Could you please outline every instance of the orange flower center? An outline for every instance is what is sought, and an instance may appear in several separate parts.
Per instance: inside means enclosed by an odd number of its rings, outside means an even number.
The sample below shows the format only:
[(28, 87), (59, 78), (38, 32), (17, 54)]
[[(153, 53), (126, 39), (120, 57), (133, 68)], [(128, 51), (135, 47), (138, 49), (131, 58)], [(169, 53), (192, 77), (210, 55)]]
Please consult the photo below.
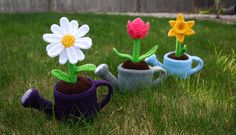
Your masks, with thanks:
[(63, 36), (61, 41), (64, 47), (66, 48), (70, 47), (74, 45), (75, 39), (73, 35), (68, 34), (68, 35)]
[(176, 22), (176, 23), (174, 27), (174, 28), (177, 33), (181, 33), (182, 34), (186, 32), (187, 27), (185, 22)]

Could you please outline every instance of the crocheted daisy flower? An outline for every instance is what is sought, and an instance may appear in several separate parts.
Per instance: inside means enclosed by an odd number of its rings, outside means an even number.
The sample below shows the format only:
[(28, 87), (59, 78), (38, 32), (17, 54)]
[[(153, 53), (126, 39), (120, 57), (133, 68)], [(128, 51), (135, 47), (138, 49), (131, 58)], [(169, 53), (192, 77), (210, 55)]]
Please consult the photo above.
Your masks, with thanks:
[(64, 64), (68, 61), (68, 59), (71, 64), (75, 64), (79, 61), (80, 61), (84, 60), (85, 56), (81, 49), (87, 49), (91, 48), (92, 44), (92, 40), (88, 37), (84, 37), (89, 31), (89, 26), (87, 25), (82, 25), (80, 28), (78, 22), (75, 20), (69, 21), (66, 17), (62, 17), (60, 20), (60, 26), (54, 23), (51, 27), (52, 34), (44, 34), (43, 37), (44, 41), (48, 42), (50, 44), (46, 47), (47, 55), (51, 57), (55, 57), (59, 55), (59, 62), (60, 64)]

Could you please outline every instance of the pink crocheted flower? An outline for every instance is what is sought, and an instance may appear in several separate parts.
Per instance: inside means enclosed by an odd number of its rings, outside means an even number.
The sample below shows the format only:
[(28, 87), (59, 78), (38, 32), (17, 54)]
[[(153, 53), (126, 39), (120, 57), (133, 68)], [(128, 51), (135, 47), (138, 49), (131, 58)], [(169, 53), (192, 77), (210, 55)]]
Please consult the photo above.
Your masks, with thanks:
[(149, 31), (150, 25), (150, 23), (148, 22), (146, 22), (146, 25), (141, 18), (137, 18), (131, 22), (130, 20), (128, 21), (127, 26), (128, 34), (129, 34), (131, 38), (136, 39), (141, 39), (147, 36)]

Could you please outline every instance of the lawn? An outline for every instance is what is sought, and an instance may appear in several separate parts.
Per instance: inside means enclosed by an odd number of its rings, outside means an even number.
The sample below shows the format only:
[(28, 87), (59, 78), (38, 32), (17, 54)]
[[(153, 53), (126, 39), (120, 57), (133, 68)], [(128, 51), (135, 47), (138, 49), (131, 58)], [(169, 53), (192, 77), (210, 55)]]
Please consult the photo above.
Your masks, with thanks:
[[(142, 90), (135, 93), (128, 93), (120, 94), (117, 88), (110, 103), (102, 110), (97, 115), (92, 123), (61, 123), (54, 119), (46, 117), (43, 113), (30, 109), (26, 109), (21, 106), (21, 97), (27, 89), (34, 87), (39, 89), (42, 96), (53, 101), (53, 90), (54, 86), (58, 80), (51, 75), (50, 71), (55, 68), (66, 70), (66, 66), (59, 65), (58, 58), (50, 59), (46, 53), (46, 44), (42, 38), (42, 34), (50, 32), (51, 24), (58, 23), (61, 16), (67, 16), (70, 20), (74, 19), (78, 20), (80, 25), (87, 23), (90, 27), (89, 35), (93, 41), (93, 45), (91, 49), (83, 51), (86, 56), (85, 61), (76, 64), (81, 65), (87, 63), (93, 63), (97, 65), (103, 63), (107, 63), (112, 73), (117, 74), (117, 66), (125, 61), (113, 53), (112, 48), (115, 47), (122, 52), (131, 54), (132, 50), (132, 41), (129, 37), (126, 31), (126, 26), (127, 20), (136, 18), (135, 17), (114, 15), (76, 14), (46, 13), (48, 14), (0, 14), (0, 105), (0, 134), (102, 134), (132, 134), (136, 135), (141, 134), (228, 134), (235, 134), (236, 120), (236, 63), (236, 25), (228, 25), (207, 21), (196, 21), (194, 28), (197, 34), (186, 39), (189, 54), (201, 57), (205, 63), (203, 70), (184, 81), (174, 77), (170, 76), (158, 87)], [(150, 33), (148, 37), (142, 40), (141, 47), (142, 53), (148, 50), (155, 44), (160, 45), (156, 54), (162, 60), (164, 54), (175, 49), (175, 38), (168, 38), (167, 33), (169, 29), (168, 19), (163, 19), (151, 17), (142, 17), (145, 21), (149, 20), (151, 25)], [(94, 79), (100, 79), (91, 72), (81, 74)]]

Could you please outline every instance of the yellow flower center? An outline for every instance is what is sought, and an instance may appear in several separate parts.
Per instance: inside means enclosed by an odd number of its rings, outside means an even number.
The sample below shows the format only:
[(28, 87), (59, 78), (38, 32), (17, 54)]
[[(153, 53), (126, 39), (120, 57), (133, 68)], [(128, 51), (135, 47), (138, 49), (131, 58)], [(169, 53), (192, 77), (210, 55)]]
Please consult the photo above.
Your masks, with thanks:
[(187, 27), (185, 22), (176, 22), (175, 26), (174, 27), (174, 28), (177, 33), (181, 33), (182, 34), (186, 32), (187, 28)]
[(70, 34), (63, 36), (62, 40), (61, 41), (64, 47), (66, 48), (70, 47), (74, 45), (75, 39), (73, 35), (68, 35)]

